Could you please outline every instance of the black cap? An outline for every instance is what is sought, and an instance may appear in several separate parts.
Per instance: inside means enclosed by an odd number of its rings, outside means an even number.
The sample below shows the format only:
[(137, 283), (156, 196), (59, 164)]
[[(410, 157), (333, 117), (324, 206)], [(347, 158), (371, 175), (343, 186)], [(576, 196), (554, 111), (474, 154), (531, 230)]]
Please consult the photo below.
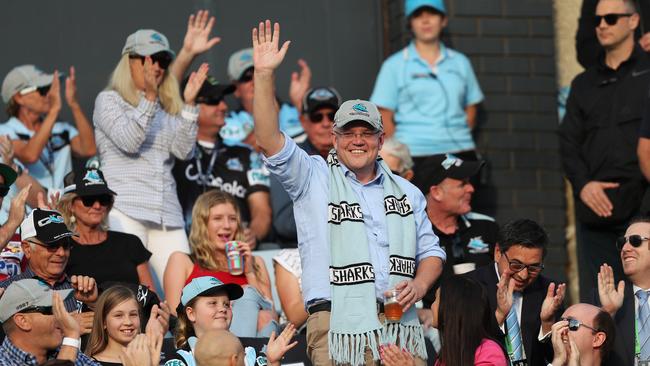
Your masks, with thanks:
[(412, 182), (417, 187), (426, 195), (430, 187), (441, 183), (445, 178), (449, 178), (461, 180), (472, 177), (479, 172), (485, 161), (465, 161), (451, 154), (439, 154), (428, 157), (421, 163), (416, 166), (417, 173)]
[(64, 238), (70, 237), (74, 235), (67, 227), (64, 221), (64, 219), (58, 211), (37, 209), (31, 211), (27, 218), (22, 221), (20, 228), (21, 236), (21, 240), (25, 240), (30, 238), (35, 237), (41, 242), (45, 244), (56, 242)]
[(317, 87), (309, 89), (303, 98), (302, 113), (312, 113), (321, 108), (325, 107), (329, 107), (337, 111), (341, 102), (341, 98), (338, 92), (334, 88), (326, 87)]
[(66, 175), (64, 179), (64, 193), (74, 193), (78, 196), (116, 195), (116, 193), (108, 188), (106, 181), (101, 170), (94, 168), (85, 168), (77, 174), (71, 172)]
[(12, 185), (15, 181), (17, 178), (17, 172), (12, 168), (8, 165), (1, 163), (0, 164), (0, 175), (4, 176), (5, 183), (4, 181), (4, 186), (8, 187)]
[[(197, 95), (195, 102), (200, 103), (214, 105), (218, 104), (225, 96), (235, 92), (235, 86), (232, 84), (220, 84), (213, 76), (208, 76), (201, 87)], [(183, 81), (181, 85), (181, 90), (184, 90), (190, 77), (188, 75)]]

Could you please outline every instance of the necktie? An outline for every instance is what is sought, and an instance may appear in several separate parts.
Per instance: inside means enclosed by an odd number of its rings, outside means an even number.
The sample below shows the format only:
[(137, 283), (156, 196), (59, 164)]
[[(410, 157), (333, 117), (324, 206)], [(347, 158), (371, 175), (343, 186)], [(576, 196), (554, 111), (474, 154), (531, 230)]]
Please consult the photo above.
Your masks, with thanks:
[(648, 301), (648, 292), (641, 290), (636, 291), (636, 296), (638, 299), (638, 309), (636, 313), (636, 318), (638, 329), (638, 343), (640, 347), (642, 361), (650, 359), (650, 343), (647, 341), (650, 337), (650, 324), (648, 321), (650, 314), (647, 303)]
[(523, 359), (523, 348), (521, 332), (517, 315), (516, 309), (518, 306), (518, 302), (521, 298), (521, 293), (515, 292), (513, 295), (513, 303), (509, 313), (508, 314), (506, 320), (507, 334), (511, 347), (511, 357), (513, 361), (515, 361)]

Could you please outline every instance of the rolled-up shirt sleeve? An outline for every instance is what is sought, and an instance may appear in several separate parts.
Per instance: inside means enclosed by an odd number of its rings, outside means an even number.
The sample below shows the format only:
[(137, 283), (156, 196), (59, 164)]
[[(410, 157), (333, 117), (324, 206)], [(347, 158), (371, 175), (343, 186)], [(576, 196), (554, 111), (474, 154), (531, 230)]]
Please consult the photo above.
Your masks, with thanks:
[(124, 103), (121, 97), (115, 92), (101, 92), (96, 99), (93, 120), (95, 126), (99, 129), (110, 139), (114, 146), (126, 153), (132, 154), (137, 153), (140, 147), (146, 138), (146, 132), (153, 119), (155, 108), (155, 102), (150, 101), (142, 96), (138, 105), (135, 109), (135, 119), (128, 115), (122, 104)]
[(181, 113), (177, 119), (178, 123), (176, 126), (170, 152), (177, 158), (181, 160), (186, 160), (192, 157), (193, 149), (195, 144), (198, 127), (197, 121), (199, 110), (198, 106), (193, 106), (185, 104)]
[(413, 194), (418, 195), (414, 201), (414, 215), (416, 226), (416, 262), (418, 263), (422, 260), (429, 257), (439, 257), (444, 263), (446, 260), (446, 252), (440, 246), (439, 238), (434, 234), (431, 222), (426, 213), (425, 199), (421, 192), (417, 191)]

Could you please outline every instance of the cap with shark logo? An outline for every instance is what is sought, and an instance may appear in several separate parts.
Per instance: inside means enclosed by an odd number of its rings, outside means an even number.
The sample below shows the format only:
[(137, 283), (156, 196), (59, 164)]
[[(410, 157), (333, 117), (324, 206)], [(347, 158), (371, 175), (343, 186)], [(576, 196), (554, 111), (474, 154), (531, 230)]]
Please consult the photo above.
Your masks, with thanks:
[(346, 124), (356, 121), (362, 121), (367, 123), (374, 129), (378, 131), (383, 131), (383, 126), (381, 116), (376, 105), (368, 101), (356, 99), (357, 100), (348, 100), (341, 105), (335, 115), (334, 122), (334, 129), (339, 130), (343, 129)]
[(124, 47), (121, 54), (136, 54), (142, 56), (149, 56), (162, 51), (169, 52), (173, 57), (176, 54), (171, 50), (170, 45), (166, 37), (161, 33), (151, 29), (141, 29), (128, 36)]
[(75, 193), (76, 195), (81, 197), (86, 196), (111, 195), (117, 195), (115, 192), (109, 189), (107, 183), (101, 170), (94, 168), (85, 168), (77, 174), (73, 172), (68, 173), (64, 179), (64, 193)]
[(30, 238), (34, 237), (44, 244), (54, 243), (62, 239), (70, 237), (74, 235), (67, 227), (62, 216), (59, 212), (51, 210), (45, 210), (37, 208), (31, 211), (27, 218), (22, 221), (20, 228), (21, 240), (25, 241)]

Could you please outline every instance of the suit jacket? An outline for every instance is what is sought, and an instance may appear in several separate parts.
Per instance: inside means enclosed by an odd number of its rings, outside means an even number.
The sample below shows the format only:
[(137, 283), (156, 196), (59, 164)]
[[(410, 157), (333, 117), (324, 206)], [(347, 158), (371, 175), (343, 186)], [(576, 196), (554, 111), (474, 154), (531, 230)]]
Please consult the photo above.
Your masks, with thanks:
[[(602, 364), (606, 366), (621, 366), (634, 365), (635, 353), (635, 296), (633, 290), (633, 284), (626, 280), (624, 294), (624, 301), (622, 306), (617, 312), (614, 318), (616, 326), (616, 331), (614, 347), (610, 355)], [(596, 301), (595, 304), (600, 306), (599, 301)]]
[[(553, 358), (553, 353), (551, 341), (545, 343), (539, 342), (538, 337), (541, 325), (540, 313), (542, 304), (545, 298), (548, 287), (552, 281), (540, 274), (537, 279), (522, 292), (522, 299), (521, 322), (520, 327), (522, 335), (522, 339), (526, 357), (530, 366), (546, 366)], [(485, 286), (491, 310), (491, 314), (494, 314), (497, 306), (496, 297), (496, 293), (498, 280), (494, 264), (495, 263), (479, 268), (465, 275), (472, 278)], [(493, 315), (492, 323), (492, 333), (501, 342), (505, 344), (506, 335), (499, 327)], [(556, 319), (564, 311), (561, 308), (556, 314)]]

